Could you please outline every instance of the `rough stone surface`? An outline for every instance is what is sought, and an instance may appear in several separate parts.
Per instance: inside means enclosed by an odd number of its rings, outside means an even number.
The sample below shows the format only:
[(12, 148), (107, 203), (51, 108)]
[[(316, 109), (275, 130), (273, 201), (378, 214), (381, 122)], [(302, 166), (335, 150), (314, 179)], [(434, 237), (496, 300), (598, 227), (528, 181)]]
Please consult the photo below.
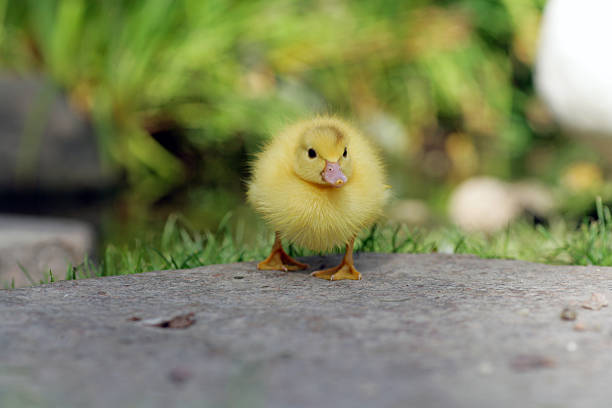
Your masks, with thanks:
[[(85, 256), (94, 252), (95, 233), (92, 227), (87, 223), (75, 220), (45, 217), (30, 217), (0, 214), (0, 287), (21, 287), (40, 282), (41, 278), (45, 282), (50, 280), (49, 269), (53, 273), (55, 279), (64, 279), (69, 263), (77, 265), (84, 261)], [(23, 272), (21, 266), (27, 271), (28, 275)]]
[[(87, 407), (325, 407), (608, 407), (612, 398), (611, 307), (596, 311), (579, 308), (595, 292), (610, 298), (612, 268), (552, 266), (505, 260), (484, 260), (469, 256), (361, 254), (355, 260), (364, 280), (332, 282), (315, 279), (304, 273), (257, 271), (254, 263), (217, 265), (195, 269), (63, 282), (32, 288), (0, 291), (0, 406)], [(181, 330), (147, 326), (163, 319), (193, 312), (196, 323)], [(340, 260), (337, 256), (307, 258), (314, 268)], [(576, 321), (562, 320), (560, 314), (565, 306), (576, 307)]]

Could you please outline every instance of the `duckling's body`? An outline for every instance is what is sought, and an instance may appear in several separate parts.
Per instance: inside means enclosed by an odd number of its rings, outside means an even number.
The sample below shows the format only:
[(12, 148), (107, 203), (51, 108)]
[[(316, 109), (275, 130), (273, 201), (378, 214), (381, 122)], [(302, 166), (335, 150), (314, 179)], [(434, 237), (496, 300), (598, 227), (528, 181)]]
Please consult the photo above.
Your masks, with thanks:
[[(386, 198), (385, 176), (381, 161), (373, 147), (358, 131), (340, 119), (329, 117), (318, 117), (292, 125), (276, 136), (257, 157), (253, 165), (253, 176), (249, 184), (248, 200), (265, 219), (278, 233), (274, 251), (282, 250), (279, 238), (284, 238), (300, 246), (319, 251), (327, 250), (346, 243), (352, 254), (352, 242), (359, 231), (373, 223), (381, 214)], [(260, 269), (302, 269), (305, 265), (291, 259), (283, 252), (281, 258), (274, 262), (267, 260), (259, 265)], [(325, 279), (337, 279), (341, 276), (332, 277), (333, 273)]]

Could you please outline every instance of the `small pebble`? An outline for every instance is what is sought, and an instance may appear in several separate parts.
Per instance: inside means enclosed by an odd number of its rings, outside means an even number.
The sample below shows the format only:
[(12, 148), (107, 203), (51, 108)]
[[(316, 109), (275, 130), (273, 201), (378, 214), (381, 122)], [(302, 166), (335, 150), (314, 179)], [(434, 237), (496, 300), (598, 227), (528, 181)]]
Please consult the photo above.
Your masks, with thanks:
[(576, 322), (573, 328), (576, 331), (585, 331), (586, 329), (585, 325), (581, 322)]
[(576, 320), (577, 316), (577, 313), (575, 309), (571, 307), (567, 306), (562, 311), (560, 315), (560, 319), (568, 321), (572, 321)]
[(481, 374), (485, 375), (489, 375), (493, 373), (493, 367), (490, 362), (486, 361), (482, 361), (478, 366), (478, 370), (480, 373)]
[(586, 309), (595, 310), (599, 310), (604, 307), (608, 307), (608, 301), (605, 295), (601, 293), (592, 293), (591, 298), (583, 303), (581, 306)]
[(577, 342), (571, 341), (569, 342), (568, 342), (566, 346), (566, 350), (569, 352), (575, 352), (578, 348)]

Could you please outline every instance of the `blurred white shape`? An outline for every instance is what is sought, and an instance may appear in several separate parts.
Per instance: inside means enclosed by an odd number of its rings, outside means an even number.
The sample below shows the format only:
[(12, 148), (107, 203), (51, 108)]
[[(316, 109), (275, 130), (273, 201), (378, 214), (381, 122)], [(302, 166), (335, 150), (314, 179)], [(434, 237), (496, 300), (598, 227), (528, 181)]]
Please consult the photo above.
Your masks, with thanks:
[(407, 131), (403, 125), (398, 119), (391, 115), (383, 112), (376, 112), (366, 119), (362, 127), (371, 135), (375, 138), (377, 143), (388, 155), (403, 157), (408, 149), (408, 140)]
[(581, 135), (612, 137), (612, 0), (550, 0), (545, 9), (542, 22), (535, 72), (535, 81), (538, 92), (562, 126)]
[(510, 185), (510, 191), (513, 197), (518, 203), (521, 206), (522, 210), (539, 216), (546, 216), (551, 214), (555, 209), (555, 200), (549, 188), (537, 181), (529, 180), (514, 183)]
[(474, 177), (462, 183), (453, 191), (449, 203), (449, 214), (452, 221), (461, 228), (467, 231), (494, 232), (506, 227), (509, 223), (526, 213), (544, 217), (549, 216), (555, 209), (554, 197), (550, 190), (544, 185), (536, 181), (527, 180), (514, 183), (509, 183), (490, 177)]
[(467, 180), (457, 187), (450, 199), (449, 210), (452, 221), (461, 228), (467, 231), (474, 231), (493, 232), (503, 228), (520, 214), (522, 208), (512, 194), (508, 184), (499, 180), (488, 177), (478, 177)]
[(405, 199), (401, 200), (398, 200), (393, 203), (388, 211), (388, 217), (391, 221), (404, 223), (410, 225), (423, 225), (427, 223), (431, 216), (429, 209), (424, 201), (412, 199)]

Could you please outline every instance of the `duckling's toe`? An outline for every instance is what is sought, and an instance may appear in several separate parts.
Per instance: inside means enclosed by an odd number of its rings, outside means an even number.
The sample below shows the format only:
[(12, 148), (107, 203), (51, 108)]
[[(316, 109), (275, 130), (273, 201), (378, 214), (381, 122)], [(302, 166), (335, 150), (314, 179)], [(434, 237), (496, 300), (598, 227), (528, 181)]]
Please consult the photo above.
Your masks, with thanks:
[(296, 264), (285, 263), (281, 262), (269, 262), (263, 261), (258, 264), (257, 268), (260, 270), (279, 270), (287, 272), (288, 271), (294, 271), (306, 269), (309, 267), (307, 264), (303, 264), (296, 261)]
[(266, 260), (263, 261), (258, 264), (257, 268), (261, 270), (271, 270), (294, 271), (306, 269), (310, 266), (308, 264), (302, 263), (294, 259), (284, 252), (282, 248), (273, 250)]
[(361, 280), (361, 273), (358, 272), (352, 264), (342, 262), (339, 266), (323, 270), (313, 272), (311, 275), (318, 278), (328, 280)]

